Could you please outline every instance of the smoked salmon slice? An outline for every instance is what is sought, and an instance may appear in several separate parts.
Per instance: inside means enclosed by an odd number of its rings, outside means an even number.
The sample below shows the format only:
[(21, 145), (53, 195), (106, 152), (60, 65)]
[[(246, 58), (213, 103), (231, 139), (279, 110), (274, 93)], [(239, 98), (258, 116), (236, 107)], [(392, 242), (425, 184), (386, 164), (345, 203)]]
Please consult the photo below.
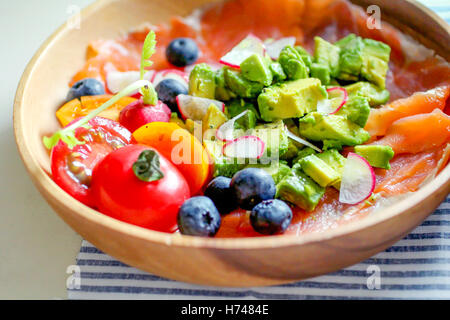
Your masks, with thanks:
[(373, 137), (381, 136), (385, 135), (392, 123), (402, 118), (418, 114), (422, 114), (431, 112), (436, 109), (443, 110), (450, 93), (450, 85), (429, 90), (425, 92), (416, 93), (407, 98), (397, 100), (378, 109), (372, 109), (370, 113), (368, 121), (365, 128), (371, 135)]
[(417, 153), (443, 145), (450, 141), (450, 117), (444, 113), (439, 109), (435, 109), (432, 113), (420, 114), (411, 116), (395, 121), (389, 128), (385, 136), (381, 139), (371, 143), (373, 145), (387, 145), (393, 148), (396, 155), (406, 153)]

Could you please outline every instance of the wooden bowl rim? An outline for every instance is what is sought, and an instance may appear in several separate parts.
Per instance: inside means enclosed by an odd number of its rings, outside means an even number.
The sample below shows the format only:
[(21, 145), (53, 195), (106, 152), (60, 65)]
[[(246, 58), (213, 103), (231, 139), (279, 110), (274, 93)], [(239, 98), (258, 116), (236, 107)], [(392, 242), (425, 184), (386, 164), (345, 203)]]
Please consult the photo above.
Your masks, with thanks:
[[(315, 243), (351, 234), (374, 226), (401, 214), (430, 196), (440, 188), (450, 184), (450, 165), (446, 166), (435, 178), (413, 194), (397, 203), (364, 218), (358, 221), (354, 221), (326, 231), (317, 233), (311, 233), (299, 236), (291, 235), (284, 235), (267, 237), (239, 238), (205, 238), (188, 236), (177, 234), (168, 234), (139, 227), (114, 219), (84, 205), (76, 200), (60, 188), (48, 175), (33, 156), (29, 144), (29, 140), (25, 137), (23, 128), (24, 124), (24, 115), (23, 96), (41, 56), (51, 47), (52, 44), (70, 30), (64, 23), (43, 43), (28, 64), (22, 76), (17, 89), (14, 104), (13, 119), (15, 138), (20, 155), (33, 181), (37, 186), (41, 193), (54, 199), (63, 209), (74, 212), (88, 221), (130, 236), (144, 240), (169, 246), (201, 248), (210, 248), (226, 250), (242, 250), (276, 248), (302, 245), (310, 243)], [(97, 1), (83, 9), (81, 13), (82, 19), (93, 14), (104, 6), (108, 5), (116, 0)], [(438, 19), (441, 25), (447, 24), (433, 12), (414, 0), (406, 0), (434, 19)], [(447, 26), (446, 30), (450, 33), (450, 27)]]

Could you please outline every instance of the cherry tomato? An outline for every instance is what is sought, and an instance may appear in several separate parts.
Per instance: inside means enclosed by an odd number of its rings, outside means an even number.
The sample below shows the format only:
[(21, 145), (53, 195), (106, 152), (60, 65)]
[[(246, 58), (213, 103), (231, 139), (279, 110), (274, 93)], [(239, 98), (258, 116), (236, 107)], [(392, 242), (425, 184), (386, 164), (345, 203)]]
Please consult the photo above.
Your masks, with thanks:
[(76, 146), (71, 150), (65, 142), (61, 141), (52, 149), (51, 158), (51, 168), (53, 179), (60, 187), (76, 199), (89, 206), (94, 207), (95, 204), (91, 196), (90, 187), (92, 172), (95, 166), (108, 154), (114, 150), (129, 144), (132, 138), (129, 131), (116, 122), (105, 118), (96, 117), (89, 121), (89, 128), (80, 127), (75, 130), (75, 136), (80, 140), (86, 143)]
[[(172, 232), (176, 229), (178, 209), (190, 195), (189, 187), (184, 177), (166, 158), (150, 147), (141, 145), (130, 145), (114, 151), (104, 158), (94, 170), (92, 177), (92, 191), (99, 211), (107, 215), (122, 221), (146, 228), (164, 232)], [(137, 173), (135, 164), (137, 160), (141, 161), (143, 152), (153, 154), (153, 162), (143, 162), (143, 170), (147, 172), (158, 173), (157, 180), (151, 181), (143, 181)]]

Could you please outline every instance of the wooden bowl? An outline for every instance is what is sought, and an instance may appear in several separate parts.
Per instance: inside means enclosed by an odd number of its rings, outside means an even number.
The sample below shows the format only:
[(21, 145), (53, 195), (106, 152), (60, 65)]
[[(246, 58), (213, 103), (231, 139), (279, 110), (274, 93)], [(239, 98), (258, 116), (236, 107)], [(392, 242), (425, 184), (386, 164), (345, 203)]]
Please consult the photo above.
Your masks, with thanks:
[[(132, 266), (168, 278), (200, 284), (240, 287), (270, 285), (295, 281), (333, 271), (361, 261), (385, 249), (403, 237), (426, 218), (450, 192), (450, 166), (446, 167), (439, 176), (409, 198), (364, 219), (321, 234), (308, 234), (300, 237), (286, 236), (263, 238), (223, 239), (208, 239), (160, 233), (124, 223), (106, 216), (79, 203), (57, 186), (48, 175), (49, 157), (41, 142), (42, 136), (59, 128), (53, 112), (64, 99), (70, 77), (82, 66), (85, 60), (85, 50), (89, 41), (101, 38), (114, 38), (146, 21), (159, 23), (169, 19), (173, 15), (186, 15), (199, 6), (212, 1), (202, 0), (186, 1), (164, 0), (102, 0), (82, 10), (81, 29), (74, 29), (65, 24), (47, 40), (28, 65), (18, 88), (14, 109), (14, 123), (16, 139), (20, 153), (34, 183), (55, 211), (76, 231), (101, 250)], [(382, 8), (383, 17), (450, 60), (450, 31), (448, 25), (429, 10), (413, 1), (368, 1), (354, 1), (362, 5), (378, 4)], [(420, 30), (419, 36), (414, 30)]]

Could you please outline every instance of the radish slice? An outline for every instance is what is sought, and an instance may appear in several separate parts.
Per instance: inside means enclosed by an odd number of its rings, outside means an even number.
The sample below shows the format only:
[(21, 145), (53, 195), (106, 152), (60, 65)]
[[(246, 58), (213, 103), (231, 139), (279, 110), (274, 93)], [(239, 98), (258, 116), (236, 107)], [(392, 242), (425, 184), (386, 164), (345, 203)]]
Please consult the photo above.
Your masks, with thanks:
[(207, 111), (209, 106), (212, 104), (216, 105), (224, 113), (225, 104), (223, 102), (216, 100), (192, 96), (188, 95), (180, 94), (176, 98), (179, 109), (183, 119), (202, 120)]
[(376, 180), (375, 172), (366, 159), (354, 153), (350, 152), (347, 157), (346, 163), (345, 163), (342, 176), (340, 189), (339, 200), (341, 203), (352, 204), (357, 204), (369, 198), (374, 191)]
[(283, 48), (287, 46), (294, 46), (296, 42), (296, 38), (294, 37), (287, 37), (276, 40), (268, 41), (266, 41), (264, 43), (267, 53), (273, 60), (277, 60)]
[(183, 84), (188, 88), (189, 77), (187, 73), (184, 72), (177, 69), (168, 69), (157, 72), (154, 76), (152, 80), (151, 80), (155, 88), (162, 80), (169, 79), (173, 79), (178, 81)]
[(264, 45), (260, 39), (255, 36), (250, 34), (244, 39), (236, 46), (224, 56), (220, 60), (219, 62), (225, 65), (235, 68), (240, 68), (240, 64), (246, 59), (250, 56), (254, 54), (258, 54), (262, 56), (265, 54), (265, 50)]
[[(106, 81), (107, 87), (110, 92), (114, 94), (118, 93), (131, 84), (139, 80), (140, 78), (140, 71), (129, 71), (125, 72), (115, 71), (109, 71), (106, 76)], [(151, 80), (156, 72), (153, 70), (148, 70), (144, 76), (144, 80), (152, 81)], [(130, 95), (136, 94), (140, 90), (137, 90)]]
[(287, 136), (291, 139), (299, 143), (309, 147), (321, 153), (322, 151), (322, 150), (311, 143), (297, 136), (286, 128)]
[(339, 87), (333, 87), (328, 89), (327, 88), (328, 95), (328, 99), (320, 100), (317, 105), (317, 112), (324, 114), (334, 114), (338, 112), (345, 104), (348, 100), (348, 93), (345, 88)]
[(235, 139), (234, 134), (234, 130), (235, 122), (242, 117), (249, 111), (247, 110), (244, 111), (233, 118), (222, 124), (216, 131), (216, 136), (219, 140), (226, 141), (231, 141)]
[(265, 143), (259, 137), (250, 135), (248, 136), (244, 136), (237, 138), (232, 141), (225, 144), (222, 151), (223, 155), (229, 157), (235, 158), (258, 159), (264, 154), (265, 147)]

